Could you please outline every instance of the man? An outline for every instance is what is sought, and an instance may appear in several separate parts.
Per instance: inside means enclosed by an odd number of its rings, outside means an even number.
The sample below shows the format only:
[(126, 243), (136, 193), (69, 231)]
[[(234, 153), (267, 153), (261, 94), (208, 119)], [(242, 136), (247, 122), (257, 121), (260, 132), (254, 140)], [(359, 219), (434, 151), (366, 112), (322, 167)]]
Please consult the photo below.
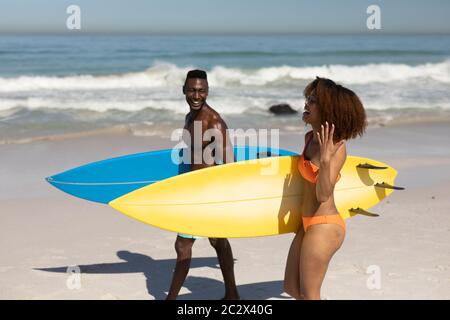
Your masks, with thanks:
[[(208, 85), (206, 72), (201, 70), (192, 70), (188, 72), (183, 89), (183, 93), (190, 108), (190, 112), (186, 116), (184, 128), (190, 133), (190, 141), (186, 142), (190, 146), (191, 154), (191, 170), (197, 170), (211, 166), (218, 162), (207, 164), (212, 162), (204, 160), (203, 152), (210, 142), (203, 142), (203, 134), (208, 130), (213, 130), (220, 133), (222, 139), (218, 139), (220, 143), (216, 144), (215, 157), (221, 159), (223, 163), (228, 162), (232, 162), (230, 154), (232, 150), (227, 142), (227, 126), (219, 114), (206, 103), (206, 99), (208, 95)], [(176, 299), (189, 271), (192, 254), (192, 247), (197, 237), (189, 235), (178, 234), (175, 244), (175, 248), (177, 255), (177, 259), (170, 289), (167, 298), (169, 300)], [(234, 262), (231, 247), (227, 238), (209, 238), (210, 245), (216, 250), (225, 285), (225, 294), (224, 299), (231, 300), (236, 300), (240, 298), (236, 287), (234, 273)], [(195, 126), (201, 126), (201, 137), (198, 130), (194, 130)], [(195, 149), (196, 142), (202, 147), (197, 150)]]

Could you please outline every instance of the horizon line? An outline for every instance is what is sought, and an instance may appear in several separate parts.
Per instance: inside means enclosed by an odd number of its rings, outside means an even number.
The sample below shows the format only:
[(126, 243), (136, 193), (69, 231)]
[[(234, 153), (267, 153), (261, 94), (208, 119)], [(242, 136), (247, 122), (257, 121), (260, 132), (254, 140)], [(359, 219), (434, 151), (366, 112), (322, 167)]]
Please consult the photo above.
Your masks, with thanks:
[(434, 32), (421, 32), (411, 31), (387, 32), (383, 30), (358, 31), (356, 32), (157, 32), (123, 31), (114, 31), (110, 32), (104, 31), (89, 31), (68, 30), (64, 31), (34, 31), (0, 31), (0, 36), (7, 35), (55, 35), (79, 36), (86, 35), (90, 36), (95, 35), (102, 35), (119, 36), (128, 35), (151, 36), (273, 36), (278, 36), (282, 35), (289, 36), (306, 36), (311, 35), (315, 36), (326, 35), (388, 35), (450, 35), (450, 31)]

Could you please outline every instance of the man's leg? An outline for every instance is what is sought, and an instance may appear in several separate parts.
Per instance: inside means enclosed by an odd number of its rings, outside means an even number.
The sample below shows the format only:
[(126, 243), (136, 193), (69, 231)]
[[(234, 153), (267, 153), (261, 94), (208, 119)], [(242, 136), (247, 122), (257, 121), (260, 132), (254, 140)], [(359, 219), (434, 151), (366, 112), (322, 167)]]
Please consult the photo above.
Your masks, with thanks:
[(228, 239), (224, 238), (209, 238), (210, 244), (216, 251), (224, 280), (225, 286), (225, 295), (224, 299), (229, 300), (237, 300), (240, 298), (236, 287), (234, 272), (234, 261), (232, 251)]
[(173, 275), (172, 281), (168, 295), (166, 299), (169, 300), (175, 300), (185, 280), (189, 270), (191, 261), (192, 253), (192, 247), (196, 239), (183, 238), (178, 235), (175, 242), (175, 248), (177, 255), (177, 259), (175, 269)]

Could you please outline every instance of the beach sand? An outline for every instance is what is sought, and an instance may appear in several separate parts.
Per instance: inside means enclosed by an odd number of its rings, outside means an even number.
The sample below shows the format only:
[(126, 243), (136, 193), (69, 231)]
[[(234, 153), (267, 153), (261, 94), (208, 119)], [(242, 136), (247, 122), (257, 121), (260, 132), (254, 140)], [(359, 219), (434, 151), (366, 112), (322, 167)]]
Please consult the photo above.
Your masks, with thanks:
[[(57, 190), (44, 181), (44, 177), (93, 161), (126, 154), (173, 147), (173, 143), (167, 139), (152, 137), (137, 137), (121, 130), (114, 132), (61, 139), (49, 139), (28, 143), (1, 145), (0, 223), (2, 227), (0, 267), (0, 299), (164, 299), (169, 286), (176, 255), (173, 247), (176, 234), (149, 226), (127, 217), (106, 206), (71, 197)], [(407, 124), (369, 129), (365, 137), (349, 142), (347, 153), (376, 159), (389, 164), (398, 170), (397, 185), (406, 187), (406, 191), (397, 191), (370, 211), (381, 214), (376, 218), (358, 216), (347, 221), (347, 236), (343, 245), (331, 262), (322, 290), (322, 298), (332, 299), (450, 299), (450, 124), (445, 122)], [(286, 257), (293, 234), (279, 236), (230, 240), (236, 261), (235, 273), (239, 291), (243, 299), (288, 299), (282, 285)], [(206, 239), (200, 239), (194, 244), (192, 266), (185, 284), (178, 299), (220, 299), (224, 294), (223, 281), (215, 253)], [(298, 151), (303, 148), (303, 137), (298, 134), (282, 134), (280, 147)], [(78, 266), (81, 271), (79, 275), (67, 272), (69, 266)], [(380, 274), (379, 281), (374, 281), (373, 269)]]

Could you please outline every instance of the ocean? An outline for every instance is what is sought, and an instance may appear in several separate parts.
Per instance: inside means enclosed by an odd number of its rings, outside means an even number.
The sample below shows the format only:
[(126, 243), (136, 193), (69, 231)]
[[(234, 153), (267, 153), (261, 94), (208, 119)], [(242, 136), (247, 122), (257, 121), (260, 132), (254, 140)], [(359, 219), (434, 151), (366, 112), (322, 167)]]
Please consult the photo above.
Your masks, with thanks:
[(223, 115), (230, 128), (278, 128), (282, 131), (305, 130), (300, 115), (278, 117), (267, 111), (274, 104), (287, 103), (297, 110), (302, 110), (304, 104), (303, 89), (315, 76), (327, 77), (355, 91), (360, 97), (367, 111), (370, 126), (382, 126), (394, 122), (436, 120), (450, 117), (450, 35), (344, 35), (196, 36), (86, 35), (0, 35), (0, 143), (28, 142), (41, 137), (125, 127), (137, 136), (170, 135), (173, 129), (183, 127), (184, 115), (189, 111), (181, 90), (187, 71), (194, 68), (207, 70), (210, 88), (208, 103)]

